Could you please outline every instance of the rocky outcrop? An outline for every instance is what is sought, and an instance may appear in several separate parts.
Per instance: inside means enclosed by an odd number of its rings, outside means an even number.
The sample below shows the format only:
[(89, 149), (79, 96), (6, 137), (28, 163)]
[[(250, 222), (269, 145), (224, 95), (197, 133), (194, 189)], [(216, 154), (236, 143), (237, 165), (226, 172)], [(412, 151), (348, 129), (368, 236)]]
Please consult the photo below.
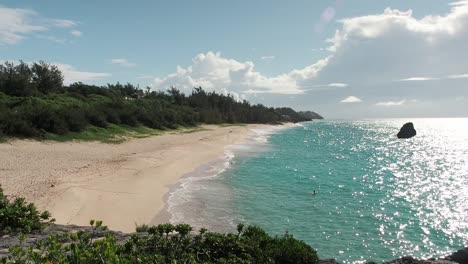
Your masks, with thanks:
[[(93, 232), (92, 227), (89, 226), (87, 227), (71, 225), (67, 225), (49, 224), (44, 229), (25, 235), (25, 240), (21, 243), (18, 235), (8, 235), (0, 236), (0, 260), (5, 257), (9, 254), (9, 248), (15, 246), (21, 245), (23, 247), (28, 247), (32, 246), (37, 243), (46, 239), (49, 235), (70, 234), (75, 233), (79, 231), (84, 231)], [(128, 234), (116, 231), (103, 231), (95, 230), (94, 235), (95, 238), (100, 238), (104, 236), (109, 233), (113, 235), (117, 240), (117, 242), (122, 244), (129, 240), (132, 234)]]
[(386, 262), (382, 263), (385, 264), (455, 264), (457, 263), (452, 261), (441, 259), (435, 260), (437, 259), (419, 260), (409, 256), (405, 256), (407, 257), (401, 257), (401, 258)]
[[(419, 260), (409, 256), (405, 256), (407, 257), (402, 257), (397, 259), (386, 262), (383, 262), (383, 264), (457, 264), (455, 261), (446, 259), (439, 259)], [(325, 259), (323, 260), (319, 260), (318, 264), (344, 264), (333, 259)], [(371, 261), (367, 261), (366, 264), (376, 264), (376, 262)], [(465, 262), (458, 262), (458, 263), (463, 264), (467, 263)]]
[(397, 135), (398, 138), (411, 138), (415, 136), (416, 136), (416, 131), (414, 127), (413, 123), (409, 122), (409, 123), (404, 124)]
[(447, 260), (453, 261), (462, 264), (468, 264), (468, 247), (465, 248), (460, 250), (459, 250), (450, 255), (445, 258)]
[(302, 111), (297, 113), (300, 113), (298, 114), (305, 118), (312, 120), (317, 119), (324, 119), (323, 117), (315, 112), (311, 111)]

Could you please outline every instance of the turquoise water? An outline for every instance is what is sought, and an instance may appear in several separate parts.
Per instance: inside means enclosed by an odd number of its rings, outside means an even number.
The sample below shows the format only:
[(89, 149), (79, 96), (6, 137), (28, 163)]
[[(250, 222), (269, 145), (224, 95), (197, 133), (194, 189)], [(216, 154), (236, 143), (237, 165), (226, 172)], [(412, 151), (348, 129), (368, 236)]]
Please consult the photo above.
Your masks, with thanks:
[[(341, 261), (352, 262), (367, 260), (382, 261), (405, 255), (411, 255), (422, 258), (443, 256), (468, 244), (468, 119), (412, 119), (418, 132), (417, 137), (407, 140), (399, 140), (395, 136), (399, 129), (407, 120), (397, 119), (378, 121), (374, 120), (354, 121), (320, 121), (305, 123), (295, 127), (276, 131), (256, 131), (257, 138), (249, 144), (233, 147), (230, 152), (235, 155), (217, 165), (213, 164), (206, 168), (203, 175), (189, 178), (179, 193), (175, 192), (174, 197), (184, 198), (172, 210), (178, 212), (176, 221), (183, 221), (220, 230), (230, 230), (239, 222), (258, 225), (272, 234), (282, 234), (286, 231), (316, 248), (321, 258), (336, 258)], [(222, 173), (216, 173), (222, 167)], [(312, 195), (314, 189), (318, 194)]]

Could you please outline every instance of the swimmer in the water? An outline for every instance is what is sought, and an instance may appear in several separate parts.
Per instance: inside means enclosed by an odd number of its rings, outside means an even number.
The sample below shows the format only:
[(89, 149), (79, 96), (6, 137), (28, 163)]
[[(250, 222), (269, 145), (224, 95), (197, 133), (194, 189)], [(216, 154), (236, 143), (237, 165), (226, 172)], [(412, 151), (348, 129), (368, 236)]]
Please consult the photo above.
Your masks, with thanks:
[(316, 195), (316, 191), (314, 189), (312, 195)]

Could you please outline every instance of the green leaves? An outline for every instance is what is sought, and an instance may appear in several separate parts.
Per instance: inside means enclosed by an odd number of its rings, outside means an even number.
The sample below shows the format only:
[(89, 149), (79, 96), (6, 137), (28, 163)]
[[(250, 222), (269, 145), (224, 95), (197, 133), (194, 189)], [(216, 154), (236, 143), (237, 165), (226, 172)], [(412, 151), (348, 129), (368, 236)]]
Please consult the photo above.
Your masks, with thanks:
[(316, 251), (303, 242), (295, 239), (290, 235), (286, 234), (281, 237), (271, 237), (259, 227), (239, 225), (237, 234), (228, 233), (224, 234), (212, 232), (203, 229), (197, 234), (190, 233), (193, 228), (186, 224), (173, 225), (169, 224), (148, 227), (148, 235), (138, 234), (133, 235), (125, 244), (119, 244), (114, 236), (108, 233), (99, 239), (95, 237), (96, 232), (105, 232), (106, 229), (101, 222), (92, 220), (90, 223), (93, 231), (87, 232), (80, 231), (74, 234), (54, 235), (32, 247), (26, 248), (19, 246), (10, 249), (10, 257), (4, 260), (4, 263), (79, 263), (87, 264), (102, 263), (219, 263), (233, 264), (246, 263), (274, 263), (315, 264), (318, 260)]
[(0, 185), (0, 236), (5, 233), (19, 232), (28, 233), (40, 229), (43, 225), (45, 223), (54, 221), (54, 219), (50, 219), (50, 213), (46, 211), (42, 212), (38, 211), (34, 205), (35, 204), (25, 202), (24, 198), (9, 199), (5, 196)]

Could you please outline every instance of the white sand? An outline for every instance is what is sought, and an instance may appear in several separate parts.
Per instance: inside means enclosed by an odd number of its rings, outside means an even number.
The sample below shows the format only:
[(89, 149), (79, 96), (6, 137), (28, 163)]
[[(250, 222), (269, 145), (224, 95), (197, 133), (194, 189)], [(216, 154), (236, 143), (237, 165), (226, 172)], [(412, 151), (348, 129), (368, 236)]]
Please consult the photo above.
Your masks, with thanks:
[(95, 142), (70, 142), (66, 143), (30, 141), (20, 140), (0, 144), (0, 182), (6, 194), (25, 197), (28, 201), (33, 202), (42, 210), (49, 210), (58, 223), (67, 224), (88, 225), (91, 219), (102, 220), (111, 229), (129, 232), (134, 231), (136, 224), (149, 223), (164, 207), (164, 196), (169, 190), (169, 186), (178, 182), (183, 175), (192, 171), (206, 162), (223, 157), (225, 145), (240, 143), (245, 140), (252, 126), (235, 126), (227, 127), (205, 126), (208, 130), (188, 134), (172, 133), (141, 139), (133, 139), (121, 144), (106, 144)]

